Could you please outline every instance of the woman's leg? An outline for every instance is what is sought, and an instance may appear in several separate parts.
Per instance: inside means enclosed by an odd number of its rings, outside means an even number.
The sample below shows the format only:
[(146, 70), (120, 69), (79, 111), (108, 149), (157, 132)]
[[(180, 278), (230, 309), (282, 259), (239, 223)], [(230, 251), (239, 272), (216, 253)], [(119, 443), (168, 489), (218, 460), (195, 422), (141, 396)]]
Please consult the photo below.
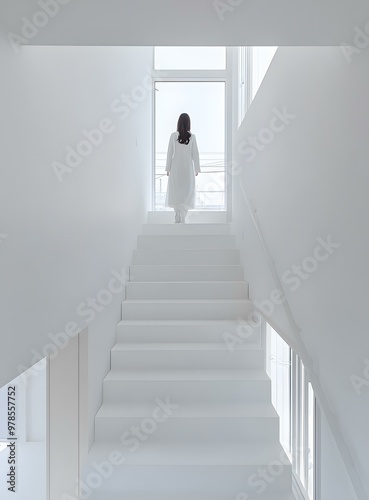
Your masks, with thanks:
[(175, 208), (174, 211), (175, 209), (175, 223), (180, 223), (181, 221), (181, 214), (179, 209)]
[(182, 207), (180, 208), (181, 222), (181, 223), (185, 223), (185, 221), (188, 211), (186, 208)]

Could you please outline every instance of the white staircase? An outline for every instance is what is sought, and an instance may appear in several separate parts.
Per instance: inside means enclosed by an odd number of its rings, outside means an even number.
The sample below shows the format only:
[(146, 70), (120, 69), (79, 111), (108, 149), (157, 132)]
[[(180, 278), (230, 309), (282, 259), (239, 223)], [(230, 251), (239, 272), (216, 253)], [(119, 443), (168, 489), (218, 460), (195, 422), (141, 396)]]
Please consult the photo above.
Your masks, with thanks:
[(237, 334), (241, 319), (246, 319), (253, 309), (234, 237), (227, 222), (211, 223), (210, 216), (198, 214), (195, 223), (173, 224), (174, 214), (165, 212), (157, 215), (150, 213), (134, 253), (126, 297), (122, 305), (122, 319), (117, 328), (117, 343), (111, 351), (111, 370), (103, 383), (103, 403), (95, 419), (95, 441), (82, 476), (82, 497), (94, 500), (277, 500), (293, 500), (291, 466), (279, 442), (279, 419), (271, 403), (270, 381), (265, 371), (265, 354), (261, 344), (260, 330), (255, 327), (232, 354), (223, 337), (224, 332)]

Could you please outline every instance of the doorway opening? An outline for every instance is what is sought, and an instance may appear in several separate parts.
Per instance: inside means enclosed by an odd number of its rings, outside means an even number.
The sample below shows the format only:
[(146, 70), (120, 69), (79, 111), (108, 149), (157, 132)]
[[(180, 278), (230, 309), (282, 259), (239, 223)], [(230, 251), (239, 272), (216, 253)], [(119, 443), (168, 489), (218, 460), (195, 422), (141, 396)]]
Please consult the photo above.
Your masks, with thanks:
[(165, 169), (167, 155), (168, 141), (171, 133), (175, 131), (179, 115), (184, 111), (190, 115), (200, 154), (201, 173), (196, 177), (196, 195), (195, 210), (226, 210), (225, 141), (226, 134), (225, 125), (225, 103), (226, 91), (225, 82), (193, 81), (162, 81), (155, 84), (155, 198), (156, 210), (165, 210), (164, 205), (168, 179)]
[(153, 205), (154, 211), (172, 210), (165, 206), (165, 201), (168, 179), (165, 169), (170, 135), (176, 131), (178, 118), (181, 113), (188, 113), (191, 118), (191, 130), (196, 136), (200, 157), (201, 172), (196, 178), (196, 198), (194, 210), (209, 211), (227, 211), (227, 206), (229, 189), (226, 172), (230, 135), (227, 118), (228, 101), (230, 94), (228, 85), (230, 68), (228, 50), (224, 47), (154, 47), (154, 182)]

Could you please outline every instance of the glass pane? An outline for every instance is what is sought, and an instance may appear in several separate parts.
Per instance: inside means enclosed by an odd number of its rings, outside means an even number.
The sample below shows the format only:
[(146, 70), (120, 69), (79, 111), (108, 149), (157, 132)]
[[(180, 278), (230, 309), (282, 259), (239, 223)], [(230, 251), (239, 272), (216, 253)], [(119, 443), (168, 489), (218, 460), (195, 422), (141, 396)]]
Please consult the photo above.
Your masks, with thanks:
[(306, 441), (305, 437), (306, 429), (306, 416), (307, 412), (306, 403), (306, 398), (307, 396), (305, 391), (306, 387), (305, 380), (305, 369), (300, 359), (301, 378), (300, 381), (300, 451), (299, 449), (300, 457), (300, 464), (299, 473), (300, 479), (304, 487), (306, 487), (306, 478), (305, 474), (306, 470), (305, 456), (306, 448)]
[(155, 70), (226, 70), (226, 47), (155, 47)]
[(252, 98), (253, 100), (264, 78), (273, 58), (278, 47), (253, 47), (252, 50)]
[(315, 404), (315, 397), (313, 389), (311, 384), (309, 381), (308, 388), (308, 452), (308, 494), (310, 499), (313, 500), (314, 496), (314, 466), (315, 444)]
[(179, 115), (184, 112), (190, 114), (192, 131), (196, 136), (200, 157), (201, 172), (196, 178), (196, 204), (195, 209), (218, 210), (225, 210), (225, 82), (155, 82), (156, 91), (155, 137), (155, 210), (173, 210), (164, 206), (167, 187), (167, 177), (165, 168), (168, 144), (170, 136), (176, 129)]
[(272, 402), (280, 417), (280, 441), (286, 452), (289, 454), (291, 453), (290, 440), (290, 434), (291, 422), (290, 417), (291, 411), (290, 402), (291, 404), (290, 393), (290, 349), (288, 345), (278, 334), (275, 330), (270, 327), (270, 343), (271, 371), (270, 375), (272, 382)]

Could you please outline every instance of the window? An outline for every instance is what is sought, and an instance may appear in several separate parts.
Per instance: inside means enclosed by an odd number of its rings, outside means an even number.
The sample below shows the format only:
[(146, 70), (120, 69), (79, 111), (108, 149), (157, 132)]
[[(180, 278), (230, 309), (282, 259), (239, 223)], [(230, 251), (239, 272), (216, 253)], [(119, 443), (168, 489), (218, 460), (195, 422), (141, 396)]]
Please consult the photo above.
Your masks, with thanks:
[(154, 60), (154, 66), (155, 70), (226, 70), (226, 47), (155, 47)]
[(267, 350), (268, 354), (267, 365), (267, 370), (272, 382), (272, 401), (280, 418), (280, 441), (291, 461), (294, 475), (296, 480), (305, 494), (306, 498), (315, 500), (315, 439), (316, 403), (313, 389), (304, 366), (300, 358), (278, 334), (267, 323)]
[(240, 126), (244, 118), (248, 108), (249, 108), (267, 72), (278, 47), (240, 47), (238, 57), (238, 81), (239, 100), (238, 113), (238, 125)]
[(156, 165), (155, 180), (155, 193), (156, 210), (165, 209), (164, 204), (167, 187), (168, 178), (165, 170), (168, 142), (171, 133), (174, 132), (178, 117), (184, 110), (190, 115), (193, 125), (192, 129), (196, 136), (200, 154), (201, 173), (196, 178), (196, 208), (210, 210), (225, 210), (225, 82), (156, 82), (155, 128), (156, 132), (155, 143), (155, 161)]
[(165, 201), (168, 180), (165, 169), (169, 137), (175, 131), (179, 115), (185, 111), (191, 118), (192, 132), (196, 135), (200, 156), (201, 173), (196, 177), (196, 193), (195, 210), (216, 211), (226, 211), (230, 196), (230, 180), (226, 173), (226, 168), (231, 150), (231, 119), (232, 99), (230, 82), (233, 49), (222, 47), (155, 47), (154, 78), (155, 133), (154, 144), (154, 178), (153, 209), (159, 211), (172, 209), (165, 206)]

